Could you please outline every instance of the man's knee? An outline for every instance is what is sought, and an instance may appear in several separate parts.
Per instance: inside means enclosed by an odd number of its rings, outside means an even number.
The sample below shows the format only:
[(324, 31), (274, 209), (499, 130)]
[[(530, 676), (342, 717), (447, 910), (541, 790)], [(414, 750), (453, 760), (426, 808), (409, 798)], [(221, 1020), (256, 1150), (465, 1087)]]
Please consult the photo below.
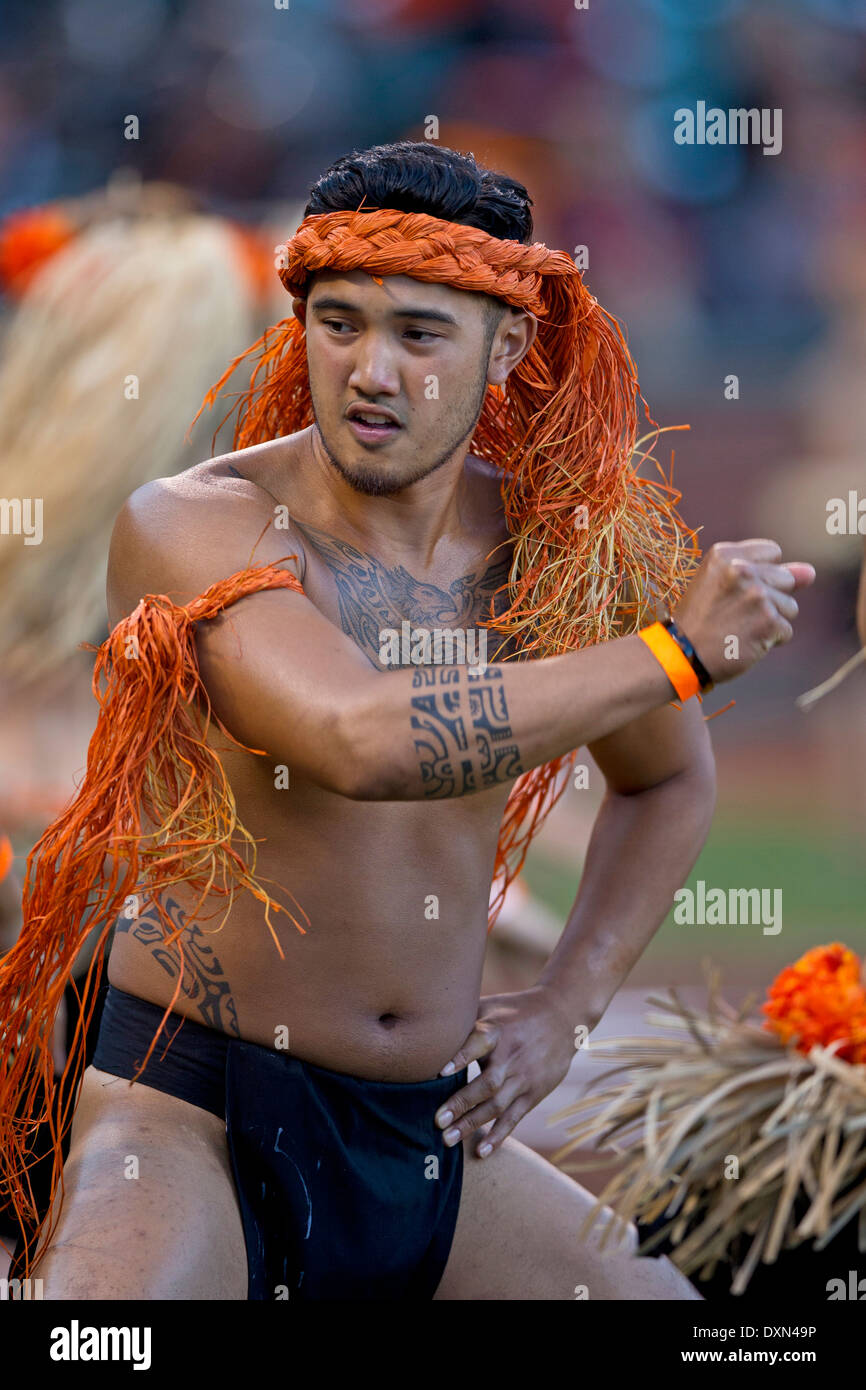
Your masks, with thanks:
[(55, 1207), (56, 1225), (36, 1268), (47, 1299), (151, 1298), (225, 1299), (246, 1298), (247, 1272), (243, 1230), (229, 1163), (223, 1125), (207, 1112), (185, 1113), (194, 1109), (170, 1097), (138, 1096), (122, 1083), (125, 1092), (113, 1091), (101, 1106), (91, 1093), (75, 1131), (64, 1173), (64, 1194)]

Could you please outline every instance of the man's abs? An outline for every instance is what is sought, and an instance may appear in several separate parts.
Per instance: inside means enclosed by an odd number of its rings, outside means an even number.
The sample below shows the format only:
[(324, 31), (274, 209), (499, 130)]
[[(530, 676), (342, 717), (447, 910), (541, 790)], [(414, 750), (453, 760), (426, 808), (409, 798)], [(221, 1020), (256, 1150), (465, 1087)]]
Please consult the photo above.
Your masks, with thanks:
[(237, 753), (232, 779), (242, 820), (259, 841), (256, 876), (307, 927), (303, 936), (283, 913), (271, 914), (283, 959), (265, 921), (262, 906), (247, 893), (238, 894), (225, 921), (226, 899), (212, 898), (192, 922), (196, 898), (181, 884), (163, 894), (162, 905), (182, 931), (183, 969), (177, 947), (169, 948), (152, 900), (143, 889), (117, 921), (109, 966), (109, 981), (126, 991), (167, 1007), (182, 979), (173, 1009), (202, 1024), (259, 1044), (287, 1049), (305, 1061), (371, 1079), (415, 1082), (434, 1076), (464, 1041), (475, 1020), (486, 940), (487, 909), (495, 849), (505, 792), (501, 789), (459, 801), (423, 803), (354, 802), (303, 784), (275, 792), (272, 771)]

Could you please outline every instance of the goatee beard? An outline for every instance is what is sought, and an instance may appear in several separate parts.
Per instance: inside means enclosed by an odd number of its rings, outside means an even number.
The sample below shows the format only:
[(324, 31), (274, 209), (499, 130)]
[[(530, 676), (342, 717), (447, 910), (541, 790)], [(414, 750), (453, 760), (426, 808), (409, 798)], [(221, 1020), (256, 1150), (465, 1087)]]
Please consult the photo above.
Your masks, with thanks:
[[(376, 497), (392, 496), (420, 481), (443, 466), (466, 440), (471, 441), (485, 402), (487, 388), (486, 371), (479, 384), (480, 389), (473, 414), (466, 424), (457, 428), (453, 437), (434, 462), (413, 476), (399, 480), (389, 480), (376, 473), (364, 469), (352, 471), (345, 466), (329, 446), (316, 419), (313, 426), (326, 456), (334, 469), (346, 483), (361, 495)], [(313, 402), (315, 418), (315, 399)]]
[(451, 456), (457, 446), (453, 444), (432, 464), (418, 474), (399, 480), (388, 479), (378, 474), (364, 470), (348, 470), (331, 449), (317, 424), (317, 433), (324, 452), (335, 471), (353, 490), (362, 495), (373, 497), (382, 497), (394, 495), (404, 490), (444, 465)]

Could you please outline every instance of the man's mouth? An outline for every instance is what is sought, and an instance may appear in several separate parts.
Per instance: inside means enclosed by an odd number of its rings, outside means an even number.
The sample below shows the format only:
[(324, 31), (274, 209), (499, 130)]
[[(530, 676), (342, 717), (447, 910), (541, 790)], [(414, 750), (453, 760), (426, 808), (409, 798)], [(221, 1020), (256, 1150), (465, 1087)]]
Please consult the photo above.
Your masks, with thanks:
[(388, 416), (372, 408), (368, 410), (356, 410), (347, 417), (349, 426), (358, 439), (364, 442), (379, 441), (394, 435), (402, 428), (399, 424)]

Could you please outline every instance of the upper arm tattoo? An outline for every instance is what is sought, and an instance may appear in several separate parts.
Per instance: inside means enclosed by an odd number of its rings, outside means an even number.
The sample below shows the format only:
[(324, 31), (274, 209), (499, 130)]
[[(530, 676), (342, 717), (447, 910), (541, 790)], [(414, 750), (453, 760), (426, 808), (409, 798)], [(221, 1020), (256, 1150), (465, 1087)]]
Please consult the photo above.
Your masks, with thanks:
[[(510, 721), (502, 671), (487, 664), (412, 664), (411, 727), (426, 798), (457, 797), (514, 779), (523, 772), (518, 745)], [(458, 578), (446, 590), (414, 578), (401, 564), (390, 568), (341, 539), (297, 521), (295, 523), (332, 572), (337, 588), (341, 627), (380, 671), (379, 653), (383, 629), (398, 628), (403, 620), (418, 628), (470, 628), (480, 620), (500, 615), (509, 602), (504, 587), (509, 578), (510, 558), (507, 554), (486, 567)], [(488, 661), (502, 662), (520, 653), (492, 629)]]
[(500, 670), (441, 666), (416, 669), (413, 679), (413, 689), (424, 692), (412, 696), (411, 726), (426, 798), (456, 797), (516, 778), (523, 772), (519, 750), (509, 719), (504, 681)]

